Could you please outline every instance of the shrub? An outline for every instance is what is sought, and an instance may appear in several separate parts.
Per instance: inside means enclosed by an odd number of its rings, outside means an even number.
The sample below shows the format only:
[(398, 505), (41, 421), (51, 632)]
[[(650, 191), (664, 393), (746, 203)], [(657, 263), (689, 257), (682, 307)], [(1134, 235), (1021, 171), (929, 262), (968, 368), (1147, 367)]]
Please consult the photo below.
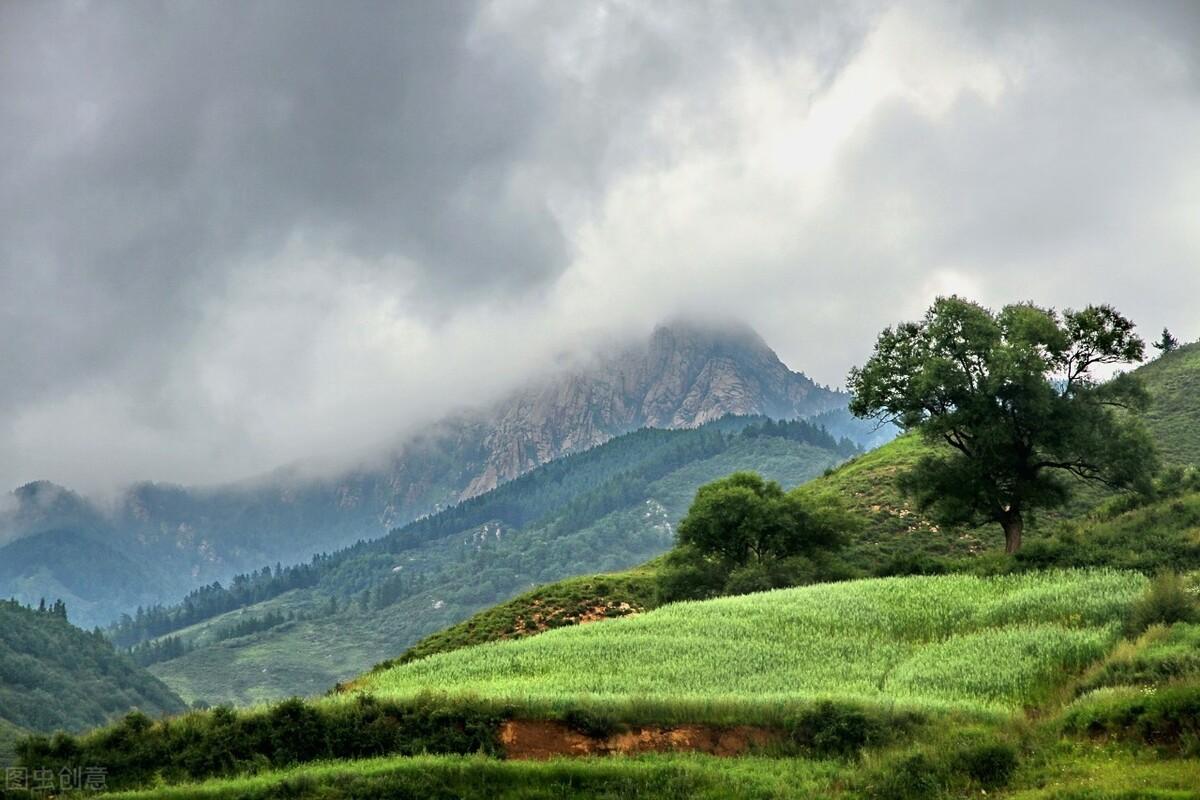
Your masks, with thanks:
[(1164, 686), (1149, 692), (1142, 689), (1124, 688), (1100, 689), (1076, 701), (1064, 715), (1062, 723), (1064, 731), (1092, 735), (1107, 734), (1121, 739), (1174, 748), (1184, 755), (1196, 755), (1200, 750), (1200, 683), (1183, 683)]
[(54, 772), (97, 764), (108, 767), (108, 786), (116, 790), (149, 784), (161, 777), (168, 780), (197, 779), (272, 768), (321, 759), (359, 758), (376, 755), (499, 753), (498, 729), (506, 711), (485, 705), (475, 706), (431, 696), (418, 696), (406, 701), (380, 701), (365, 695), (341, 704), (311, 704), (293, 698), (264, 711), (238, 712), (224, 707), (157, 722), (134, 711), (116, 725), (81, 736), (29, 737), (19, 745), (18, 754), (22, 766), (29, 770), (49, 769)]
[(923, 752), (917, 751), (903, 756), (875, 778), (868, 794), (878, 800), (924, 800), (939, 795), (949, 782), (945, 764)]
[(824, 701), (803, 712), (794, 724), (790, 733), (793, 742), (816, 755), (825, 756), (850, 757), (859, 755), (864, 748), (883, 741), (886, 728), (877, 717), (870, 716), (859, 707)]
[(1006, 786), (1018, 766), (1018, 756), (1016, 748), (1009, 744), (1001, 742), (986, 742), (959, 750), (955, 759), (965, 773), (986, 790)]
[(1181, 622), (1193, 622), (1200, 619), (1196, 597), (1190, 593), (1183, 579), (1177, 573), (1162, 571), (1154, 578), (1141, 598), (1133, 605), (1127, 627), (1130, 634), (1140, 634), (1152, 625), (1157, 624), (1169, 625)]
[(658, 599), (659, 603), (707, 599), (718, 596), (723, 589), (726, 579), (726, 572), (720, 565), (705, 558), (699, 553), (688, 547), (678, 547), (666, 557), (663, 567), (658, 571)]
[(937, 575), (944, 574), (949, 571), (946, 563), (942, 560), (922, 553), (906, 552), (895, 555), (875, 569), (875, 574), (880, 577), (887, 577), (917, 575)]

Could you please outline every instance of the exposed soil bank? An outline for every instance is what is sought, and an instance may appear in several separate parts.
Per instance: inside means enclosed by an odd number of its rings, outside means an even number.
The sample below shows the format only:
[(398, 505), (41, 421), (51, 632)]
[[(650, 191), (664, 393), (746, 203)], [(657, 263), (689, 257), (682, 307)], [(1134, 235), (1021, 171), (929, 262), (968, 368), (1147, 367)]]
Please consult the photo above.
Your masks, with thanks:
[(576, 756), (670, 752), (695, 752), (718, 756), (737, 756), (778, 741), (779, 734), (771, 730), (751, 726), (717, 727), (697, 725), (685, 725), (667, 728), (653, 727), (635, 728), (601, 737), (593, 737), (575, 730), (560, 722), (536, 720), (508, 720), (501, 725), (499, 739), (508, 758), (539, 760), (562, 756)]

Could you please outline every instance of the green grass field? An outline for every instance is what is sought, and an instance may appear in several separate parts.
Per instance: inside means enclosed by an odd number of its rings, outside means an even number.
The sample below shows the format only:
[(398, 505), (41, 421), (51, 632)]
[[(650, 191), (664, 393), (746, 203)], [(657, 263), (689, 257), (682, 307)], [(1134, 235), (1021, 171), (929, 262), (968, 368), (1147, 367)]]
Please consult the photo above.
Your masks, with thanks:
[(431, 690), (460, 693), (536, 707), (564, 707), (580, 701), (627, 708), (640, 702), (688, 704), (702, 717), (704, 707), (744, 707), (749, 720), (768, 707), (823, 698), (857, 700), (988, 713), (1016, 711), (1047, 696), (1065, 676), (1101, 658), (1118, 638), (1120, 625), (1146, 581), (1140, 575), (1107, 571), (1082, 571), (981, 578), (963, 575), (862, 580), (668, 606), (640, 616), (552, 631), (534, 638), (494, 643), (436, 655), (369, 675), (355, 687), (385, 697), (401, 697)]
[(243, 778), (210, 781), (206, 783), (108, 795), (116, 800), (255, 800), (280, 797), (371, 798), (443, 798), (447, 800), (562, 800), (619, 800), (642, 797), (663, 800), (722, 800), (731, 796), (748, 800), (789, 797), (809, 797), (824, 793), (846, 768), (834, 762), (790, 759), (748, 758), (734, 760), (687, 756), (653, 756), (613, 759), (580, 759), (545, 762), (508, 762), (472, 756), (420, 756), (319, 764)]
[[(378, 798), (443, 798), (447, 800), (619, 800), (626, 798), (654, 798), (658, 800), (723, 800), (734, 797), (746, 800), (811, 800), (815, 798), (871, 798), (891, 796), (873, 778), (886, 773), (887, 765), (876, 767), (876, 775), (865, 775), (862, 765), (838, 761), (749, 757), (726, 759), (703, 756), (654, 755), (637, 757), (572, 759), (544, 762), (507, 762), (472, 756), (426, 756), (317, 764), (240, 778), (106, 795), (114, 800), (264, 800), (278, 797), (371, 800)], [(1009, 791), (982, 791), (976, 785), (949, 792), (950, 796), (1001, 797), (1023, 800), (1189, 800), (1200, 796), (1200, 762), (1156, 758), (1153, 754), (1091, 744), (1063, 743), (1045, 758), (1019, 769)]]

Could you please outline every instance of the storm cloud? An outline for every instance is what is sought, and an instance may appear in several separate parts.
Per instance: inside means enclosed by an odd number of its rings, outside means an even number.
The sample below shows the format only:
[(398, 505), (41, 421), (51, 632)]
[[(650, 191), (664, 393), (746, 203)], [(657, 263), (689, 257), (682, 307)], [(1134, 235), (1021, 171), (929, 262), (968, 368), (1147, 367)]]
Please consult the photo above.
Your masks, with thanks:
[(235, 479), (299, 460), (333, 469), (353, 462), (456, 406), (485, 402), (561, 356), (682, 314), (736, 316), (754, 325), (793, 367), (837, 385), (885, 324), (918, 314), (935, 294), (956, 291), (996, 304), (1025, 299), (1062, 307), (1113, 301), (1152, 334), (1166, 324), (1185, 339), (1200, 337), (1200, 9), (1193, 3), (486, 3), (263, 3), (5, 3), (0, 12), (0, 481), (6, 486), (41, 477), (96, 491), (139, 478), (208, 482)]

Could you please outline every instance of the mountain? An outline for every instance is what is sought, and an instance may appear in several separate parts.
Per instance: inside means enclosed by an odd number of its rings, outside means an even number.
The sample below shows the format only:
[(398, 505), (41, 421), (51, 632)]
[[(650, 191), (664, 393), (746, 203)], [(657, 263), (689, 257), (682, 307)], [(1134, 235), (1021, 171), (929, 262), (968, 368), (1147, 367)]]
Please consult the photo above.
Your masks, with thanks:
[(695, 429), (674, 430), (646, 428), (539, 467), (495, 489), (398, 529), (380, 540), (365, 542), (299, 567), (244, 576), (229, 587), (198, 592), (177, 607), (153, 609), (108, 631), (121, 646), (156, 637), (135, 651), (157, 675), (188, 700), (243, 703), (320, 691), (388, 656), (397, 655), (420, 638), (535, 585), (599, 569), (619, 570), (662, 553), (673, 544), (675, 528), (699, 486), (738, 469), (754, 469), (788, 486), (799, 485), (856, 452), (855, 446), (804, 422), (774, 423), (762, 417), (725, 417)]
[(462, 498), (478, 494), (554, 458), (599, 444), (617, 435), (641, 428), (691, 428), (727, 415), (762, 415), (778, 419), (802, 418), (847, 406), (847, 395), (820, 387), (804, 375), (788, 369), (758, 335), (745, 326), (701, 326), (681, 324), (656, 328), (648, 341), (602, 357), (584, 368), (557, 375), (515, 394), (490, 413), (482, 448), (486, 455), (482, 470), (467, 487)]
[[(43, 481), (16, 490), (12, 509), (0, 516), (0, 537), (10, 540), (55, 531), (60, 539), (34, 537), (21, 549), (20, 569), (0, 575), (0, 594), (35, 603), (42, 595), (69, 598), (77, 622), (102, 625), (139, 605), (176, 599), (196, 587), (270, 564), (302, 562), (313, 555), (384, 535), (390, 529), (488, 491), (554, 459), (584, 450), (643, 427), (690, 429), (729, 414), (795, 418), (830, 412), (844, 415), (847, 395), (818, 386), (804, 374), (791, 371), (751, 329), (732, 325), (709, 326), (684, 323), (658, 327), (647, 340), (583, 358), (536, 381), (490, 407), (449, 413), (441, 423), (401, 442), (381, 466), (365, 467), (325, 479), (303, 478), (286, 469), (253, 481), (212, 488), (195, 488), (144, 482), (124, 491), (111, 511), (104, 511), (68, 489)], [(113, 551), (101, 563), (122, 557), (146, 567), (142, 571), (59, 571), (50, 579), (56, 543), (68, 534)]]
[(151, 716), (185, 711), (185, 706), (178, 696), (116, 649), (100, 634), (86, 632), (68, 623), (62, 608), (36, 611), (11, 601), (0, 601), (0, 764), (12, 754), (4, 751), (20, 731), (80, 730), (101, 725), (136, 707)]
[(108, 608), (134, 608), (152, 603), (168, 591), (169, 580), (150, 565), (127, 556), (107, 543), (102, 533), (56, 528), (21, 538), (0, 548), (0, 597), (14, 597), (31, 604), (43, 599), (65, 601), (75, 619), (95, 624), (109, 617)]

